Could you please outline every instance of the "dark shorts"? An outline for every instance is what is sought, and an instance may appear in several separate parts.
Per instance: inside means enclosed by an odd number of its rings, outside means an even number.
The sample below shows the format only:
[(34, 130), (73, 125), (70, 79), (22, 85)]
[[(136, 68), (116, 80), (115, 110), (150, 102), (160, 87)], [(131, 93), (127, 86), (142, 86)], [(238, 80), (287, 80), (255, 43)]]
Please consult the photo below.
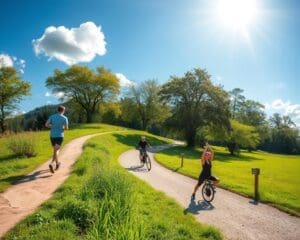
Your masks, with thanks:
[(63, 137), (56, 137), (52, 138), (52, 136), (50, 139), (52, 146), (59, 145), (60, 147), (63, 141)]
[(219, 179), (215, 177), (216, 176), (204, 174), (203, 172), (199, 175), (198, 184), (196, 185), (200, 186), (205, 180), (217, 181)]

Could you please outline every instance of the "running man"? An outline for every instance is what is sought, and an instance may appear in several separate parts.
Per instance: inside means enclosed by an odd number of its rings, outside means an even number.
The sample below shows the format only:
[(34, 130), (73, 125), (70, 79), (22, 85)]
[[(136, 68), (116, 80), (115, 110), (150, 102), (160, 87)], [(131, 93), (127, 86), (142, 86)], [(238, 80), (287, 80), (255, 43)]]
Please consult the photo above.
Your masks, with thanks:
[(194, 191), (191, 197), (193, 201), (195, 199), (195, 195), (197, 191), (201, 185), (204, 181), (204, 180), (208, 179), (212, 181), (214, 185), (218, 184), (219, 183), (219, 179), (215, 177), (211, 174), (212, 163), (213, 157), (214, 159), (214, 154), (212, 149), (206, 141), (206, 143), (204, 149), (204, 150), (201, 157), (202, 171), (199, 176), (198, 182), (194, 188)]
[(54, 173), (54, 161), (56, 165), (55, 167), (55, 171), (59, 169), (61, 163), (58, 161), (58, 157), (59, 151), (63, 141), (64, 134), (64, 130), (68, 130), (68, 119), (65, 115), (64, 117), (65, 107), (63, 106), (59, 106), (57, 110), (57, 113), (50, 116), (45, 125), (46, 127), (51, 129), (50, 132), (50, 139), (53, 149), (53, 155), (52, 160), (49, 166), (51, 173)]

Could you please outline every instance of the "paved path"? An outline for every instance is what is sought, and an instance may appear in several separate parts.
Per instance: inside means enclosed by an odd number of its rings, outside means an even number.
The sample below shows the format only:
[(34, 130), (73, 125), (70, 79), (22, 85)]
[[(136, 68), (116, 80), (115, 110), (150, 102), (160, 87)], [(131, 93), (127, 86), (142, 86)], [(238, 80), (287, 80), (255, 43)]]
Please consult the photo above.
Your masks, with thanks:
[[(53, 174), (51, 174), (48, 167), (50, 159), (24, 178), (9, 188), (4, 192), (0, 194), (0, 238), (10, 229), (14, 226), (21, 220), (31, 213), (44, 202), (51, 197), (54, 192), (69, 176), (72, 170), (72, 166), (76, 160), (81, 154), (83, 145), (87, 140), (95, 136), (114, 132), (105, 132), (105, 133), (94, 134), (81, 137), (71, 141), (63, 147), (59, 155), (59, 159), (61, 160), (62, 164), (59, 170)], [(44, 147), (50, 147), (49, 145)], [(114, 131), (119, 132), (121, 131)]]
[[(120, 163), (133, 174), (149, 183), (152, 187), (165, 193), (169, 196), (176, 199), (179, 204), (182, 205), (186, 212), (192, 213), (199, 222), (210, 224), (220, 229), (224, 234), (226, 239), (238, 240), (300, 240), (300, 218), (294, 217), (265, 204), (254, 205), (250, 199), (241, 196), (219, 188), (217, 190), (215, 198), (211, 205), (203, 202), (200, 191), (196, 197), (196, 201), (191, 201), (190, 198), (193, 188), (196, 183), (196, 180), (174, 172), (163, 167), (154, 161), (153, 157), (153, 153), (149, 153), (152, 161), (152, 169), (149, 173), (144, 167), (139, 167), (138, 150), (131, 150), (120, 155)], [(155, 150), (161, 150), (162, 148)]]

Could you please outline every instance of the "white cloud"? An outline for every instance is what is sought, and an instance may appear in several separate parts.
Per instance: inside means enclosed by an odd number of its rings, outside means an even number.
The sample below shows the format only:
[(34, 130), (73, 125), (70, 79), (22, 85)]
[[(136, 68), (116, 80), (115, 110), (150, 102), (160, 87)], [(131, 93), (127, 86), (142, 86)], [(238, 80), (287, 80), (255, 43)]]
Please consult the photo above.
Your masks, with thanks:
[(48, 92), (46, 92), (44, 96), (47, 97), (63, 98), (65, 97), (65, 93), (63, 92), (59, 92), (52, 94)]
[(13, 67), (14, 64), (13, 63), (14, 59), (13, 61), (13, 58), (6, 54), (0, 54), (0, 67)]
[(97, 26), (92, 22), (87, 22), (82, 24), (77, 28), (73, 28), (69, 29), (63, 26), (56, 27), (52, 26), (48, 27), (40, 38), (32, 41), (35, 53), (38, 55), (43, 54), (51, 59), (55, 58), (69, 65), (75, 64), (81, 62), (90, 62), (98, 55), (103, 56), (106, 52), (105, 43), (105, 36), (101, 30), (101, 26)]
[(300, 126), (300, 104), (293, 104), (289, 101), (284, 101), (281, 99), (277, 99), (270, 103), (266, 103), (265, 106), (266, 110), (274, 110), (277, 112), (281, 113), (281, 114), (290, 116), (292, 120), (296, 123), (297, 126)]
[(21, 59), (16, 58), (18, 57), (12, 56), (12, 57), (7, 54), (0, 54), (0, 67), (4, 67), (2, 66), (9, 67), (13, 67), (15, 65), (17, 66), (21, 74), (24, 74), (24, 70), (26, 66), (26, 64), (25, 60)]
[(134, 85), (136, 84), (132, 81), (128, 79), (127, 78), (126, 76), (121, 73), (116, 73), (116, 75), (119, 80), (121, 87), (128, 87)]

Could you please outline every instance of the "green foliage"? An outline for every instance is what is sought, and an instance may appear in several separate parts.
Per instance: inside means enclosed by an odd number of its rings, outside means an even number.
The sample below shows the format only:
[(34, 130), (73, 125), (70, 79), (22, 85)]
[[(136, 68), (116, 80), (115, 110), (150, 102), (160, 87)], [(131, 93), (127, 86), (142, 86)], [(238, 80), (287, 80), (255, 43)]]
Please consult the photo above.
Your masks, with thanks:
[[(298, 186), (300, 185), (300, 180), (298, 176), (300, 171), (300, 159), (298, 155), (285, 155), (273, 154), (261, 151), (246, 152), (242, 150), (240, 155), (236, 156), (229, 155), (226, 149), (222, 147), (213, 146), (215, 156), (212, 171), (221, 180), (220, 187), (251, 197), (253, 197), (253, 176), (251, 173), (251, 168), (258, 167), (261, 171), (259, 178), (259, 184), (260, 200), (271, 204), (287, 212), (300, 216), (300, 190)], [(177, 147), (165, 150), (155, 155), (159, 163), (170, 169), (197, 179), (201, 170), (199, 162), (200, 156), (202, 152), (201, 148), (194, 149), (183, 147)], [(180, 166), (180, 153), (185, 153), (184, 166), (181, 168)]]
[(8, 147), (16, 157), (28, 157), (26, 158), (34, 157), (37, 155), (36, 146), (36, 141), (37, 141), (33, 133), (23, 133), (21, 134), (15, 134), (8, 142)]
[(230, 152), (232, 155), (237, 152), (238, 152), (240, 147), (248, 149), (255, 149), (258, 144), (260, 139), (255, 127), (239, 123), (238, 121), (232, 120), (231, 119), (231, 124), (232, 130), (227, 137), (226, 141)]
[(172, 107), (172, 116), (169, 122), (175, 129), (183, 130), (188, 146), (194, 146), (197, 128), (209, 125), (229, 127), (229, 101), (228, 94), (219, 86), (214, 86), (211, 81), (208, 73), (204, 70), (197, 68), (192, 71), (187, 71), (183, 77), (172, 76), (167, 83), (163, 85), (160, 93), (162, 100), (167, 101)]
[(149, 80), (142, 83), (138, 86), (134, 85), (130, 87), (129, 92), (125, 98), (121, 100), (122, 118), (127, 123), (140, 126), (141, 129), (145, 130), (150, 128), (151, 126), (163, 123), (168, 116), (169, 118), (170, 112), (168, 106), (163, 102), (161, 102), (159, 96), (159, 92), (161, 88), (155, 80)]
[(63, 98), (70, 99), (78, 104), (86, 115), (86, 119), (88, 123), (92, 122), (94, 113), (96, 114), (100, 104), (105, 102), (114, 100), (119, 92), (120, 86), (119, 81), (115, 75), (109, 70), (102, 67), (98, 67), (95, 72), (85, 66), (73, 65), (68, 69), (64, 72), (57, 69), (54, 73), (54, 76), (48, 78), (45, 85), (51, 89), (53, 93), (58, 93), (63, 92), (64, 94)]
[(2, 134), (6, 130), (5, 123), (5, 119), (11, 114), (12, 110), (16, 109), (17, 104), (19, 103), (24, 96), (29, 95), (31, 87), (30, 83), (24, 81), (19, 77), (16, 69), (12, 67), (5, 67), (1, 66), (0, 69), (0, 130)]

